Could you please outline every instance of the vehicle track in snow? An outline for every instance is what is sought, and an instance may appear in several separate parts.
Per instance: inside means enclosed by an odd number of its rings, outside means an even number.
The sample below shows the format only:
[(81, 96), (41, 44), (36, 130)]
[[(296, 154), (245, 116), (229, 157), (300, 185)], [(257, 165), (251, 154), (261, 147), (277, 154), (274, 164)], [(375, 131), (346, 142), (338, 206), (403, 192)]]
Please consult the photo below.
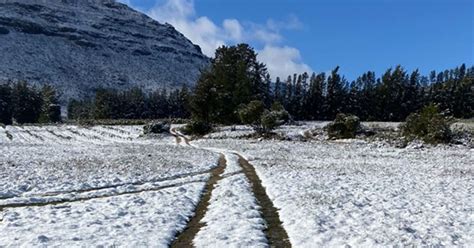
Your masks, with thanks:
[(261, 213), (268, 227), (264, 231), (269, 243), (269, 247), (292, 247), (287, 233), (283, 227), (278, 212), (273, 203), (267, 194), (265, 189), (253, 166), (244, 158), (240, 154), (236, 154), (239, 158), (239, 164), (243, 169), (244, 173), (251, 184), (252, 191), (257, 201), (261, 208)]
[[(207, 211), (210, 204), (210, 200), (212, 195), (212, 192), (217, 184), (223, 177), (224, 172), (227, 164), (224, 154), (221, 154), (219, 159), (218, 166), (211, 170), (211, 176), (208, 181), (207, 181), (203, 192), (198, 203), (195, 208), (194, 215), (188, 222), (185, 228), (179, 233), (177, 235), (175, 239), (171, 244), (170, 247), (174, 248), (189, 247), (194, 247), (193, 241), (200, 229), (206, 225), (202, 221)], [(176, 139), (178, 146), (182, 141), (185, 145), (190, 146), (189, 140), (183, 135), (178, 133), (175, 128), (171, 128), (170, 132)]]
[(34, 207), (48, 206), (55, 205), (84, 201), (96, 199), (100, 199), (118, 196), (142, 193), (142, 192), (157, 191), (170, 188), (178, 187), (193, 183), (205, 182), (202, 180), (191, 180), (189, 181), (172, 183), (167, 185), (157, 186), (148, 188), (132, 190), (128, 190), (121, 192), (102, 192), (97, 195), (87, 196), (77, 196), (70, 198), (66, 196), (62, 197), (41, 200), (41, 198), (38, 198), (39, 201), (35, 202), (16, 202), (3, 204), (0, 204), (0, 213), (5, 209), (11, 208)]
[[(264, 232), (267, 239), (269, 247), (279, 247), (286, 248), (291, 246), (287, 232), (285, 230), (279, 217), (278, 211), (267, 194), (265, 189), (253, 166), (242, 156), (235, 152), (228, 152), (233, 153), (239, 157), (238, 163), (242, 168), (242, 172), (239, 171), (231, 174), (238, 174), (243, 172), (250, 183), (252, 191), (260, 207), (260, 211), (266, 224), (266, 228)], [(205, 223), (200, 223), (205, 214), (209, 205), (209, 201), (212, 195), (212, 190), (221, 178), (226, 166), (225, 154), (221, 153), (221, 157), (218, 169), (223, 170), (218, 174), (211, 175), (211, 178), (206, 186), (206, 190), (201, 198), (200, 202), (196, 208), (196, 214), (188, 223), (184, 231), (180, 233), (170, 247), (176, 248), (181, 247), (194, 247), (193, 240), (194, 238), (201, 228), (205, 226)], [(177, 139), (178, 145), (183, 140), (186, 145), (192, 146), (189, 139), (172, 128), (171, 133)]]

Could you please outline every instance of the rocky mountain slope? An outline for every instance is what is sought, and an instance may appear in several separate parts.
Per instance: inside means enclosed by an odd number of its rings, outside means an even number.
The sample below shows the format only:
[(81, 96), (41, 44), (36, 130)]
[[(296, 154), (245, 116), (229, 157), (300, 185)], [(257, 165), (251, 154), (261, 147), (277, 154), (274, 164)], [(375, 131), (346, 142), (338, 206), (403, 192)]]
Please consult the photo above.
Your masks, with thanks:
[(209, 63), (209, 59), (201, 53), (201, 49), (168, 24), (162, 24), (114, 0), (0, 0), (0, 81), (13, 80), (26, 80), (33, 83), (41, 84), (48, 83), (57, 87), (61, 93), (63, 102), (71, 98), (79, 98), (92, 95), (95, 89), (100, 87), (122, 89), (138, 86), (145, 89), (172, 88), (185, 84), (192, 84), (197, 80), (200, 70)]

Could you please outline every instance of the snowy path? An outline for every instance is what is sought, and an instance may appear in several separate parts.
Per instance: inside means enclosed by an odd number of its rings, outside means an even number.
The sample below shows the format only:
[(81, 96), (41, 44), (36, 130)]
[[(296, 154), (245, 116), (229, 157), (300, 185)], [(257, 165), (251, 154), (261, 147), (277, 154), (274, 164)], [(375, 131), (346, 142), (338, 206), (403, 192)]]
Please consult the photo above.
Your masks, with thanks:
[(193, 145), (187, 137), (172, 128), (170, 133), (175, 136), (178, 145), (188, 146), (213, 151), (221, 154), (220, 166), (222, 170), (212, 174), (206, 186), (206, 190), (197, 206), (195, 216), (191, 219), (183, 232), (179, 234), (173, 243), (172, 247), (285, 247), (291, 247), (288, 236), (282, 225), (278, 212), (266, 192), (252, 165), (244, 158), (236, 152), (223, 149), (209, 148), (203, 148)]

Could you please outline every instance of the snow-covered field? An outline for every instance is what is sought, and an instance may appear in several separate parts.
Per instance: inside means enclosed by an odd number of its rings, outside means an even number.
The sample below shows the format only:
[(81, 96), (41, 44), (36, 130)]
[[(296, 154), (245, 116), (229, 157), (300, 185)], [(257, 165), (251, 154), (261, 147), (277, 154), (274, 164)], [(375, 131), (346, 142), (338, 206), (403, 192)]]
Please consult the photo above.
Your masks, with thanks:
[[(142, 126), (109, 126), (81, 127), (68, 125), (60, 126), (32, 126), (0, 128), (0, 247), (37, 246), (140, 246), (167, 247), (192, 217), (213, 168), (217, 165), (220, 154), (225, 154), (227, 165), (213, 189), (202, 221), (206, 224), (195, 234), (194, 243), (197, 247), (267, 247), (269, 242), (265, 233), (265, 221), (253, 192), (252, 183), (240, 167), (236, 153), (243, 155), (254, 166), (270, 198), (279, 210), (279, 217), (294, 247), (326, 247), (447, 246), (470, 247), (474, 242), (474, 150), (466, 146), (409, 146), (405, 148), (396, 148), (384, 142), (370, 142), (359, 140), (325, 141), (323, 136), (312, 139), (301, 138), (311, 129), (324, 127), (325, 122), (308, 122), (293, 126), (283, 126), (276, 131), (286, 140), (258, 140), (246, 138), (253, 131), (247, 126), (225, 127), (189, 145), (170, 136), (150, 138), (141, 137)], [(396, 129), (400, 123), (368, 123), (370, 127)]]
[[(209, 176), (209, 170), (217, 165), (218, 154), (189, 147), (177, 146), (172, 136), (166, 136), (156, 139), (140, 138), (141, 126), (100, 126), (87, 128), (74, 126), (27, 126), (21, 127), (9, 126), (0, 129), (0, 246), (59, 245), (103, 245), (107, 246), (118, 244), (166, 246), (174, 237), (176, 233), (184, 228), (188, 220), (193, 214), (194, 207)], [(14, 206), (2, 210), (2, 206)]]
[[(442, 146), (417, 149), (410, 148), (400, 149), (377, 143), (367, 143), (363, 141), (351, 140), (340, 142), (326, 142), (262, 141), (237, 139), (207, 139), (194, 142), (200, 146), (223, 148), (240, 151), (255, 167), (276, 207), (280, 209), (280, 217), (294, 247), (339, 247), (347, 245), (358, 247), (377, 246), (459, 246), (468, 247), (474, 243), (474, 150), (464, 146)], [(291, 134), (304, 130), (300, 127), (293, 127)]]

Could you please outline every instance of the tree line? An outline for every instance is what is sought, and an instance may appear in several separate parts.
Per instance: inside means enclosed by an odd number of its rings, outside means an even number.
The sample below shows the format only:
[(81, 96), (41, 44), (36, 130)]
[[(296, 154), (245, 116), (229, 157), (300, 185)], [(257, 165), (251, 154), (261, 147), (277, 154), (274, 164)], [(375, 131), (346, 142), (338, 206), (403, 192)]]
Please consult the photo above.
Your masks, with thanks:
[(19, 124), (28, 123), (55, 123), (61, 121), (61, 111), (56, 90), (51, 86), (47, 85), (40, 87), (33, 86), (24, 82), (0, 84), (0, 123), (7, 125), (12, 124), (14, 121)]
[(463, 64), (459, 67), (437, 73), (433, 70), (428, 77), (420, 74), (419, 70), (408, 72), (401, 66), (388, 69), (382, 76), (377, 78), (374, 72), (370, 71), (365, 73), (352, 82), (345, 79), (339, 72), (338, 66), (327, 75), (323, 73), (309, 75), (305, 73), (298, 75), (289, 76), (285, 82), (281, 82), (279, 78), (276, 79), (273, 95), (273, 101), (281, 102), (294, 118), (300, 120), (333, 120), (337, 113), (345, 113), (357, 115), (362, 120), (395, 121), (403, 121), (410, 114), (431, 103), (437, 104), (439, 108), (458, 118), (472, 118), (474, 114), (474, 67), (468, 68)]
[[(338, 113), (355, 114), (362, 120), (375, 121), (403, 121), (410, 114), (431, 103), (436, 104), (440, 109), (457, 118), (474, 118), (474, 67), (467, 68), (464, 64), (453, 69), (437, 72), (433, 71), (426, 77), (417, 70), (410, 72), (399, 66), (389, 69), (379, 77), (371, 70), (351, 82), (340, 74), (339, 66), (329, 73), (298, 74), (290, 75), (285, 81), (278, 78), (272, 81), (265, 64), (258, 61), (256, 52), (247, 43), (234, 46), (223, 46), (217, 49), (209, 67), (203, 71), (196, 85), (191, 90), (186, 87), (172, 91), (162, 90), (146, 92), (138, 87), (123, 91), (111, 89), (98, 89), (91, 99), (71, 99), (68, 106), (68, 119), (137, 119), (190, 118), (205, 123), (235, 124), (241, 122), (239, 111), (252, 101), (260, 101), (265, 109), (270, 110), (272, 105), (281, 107), (278, 111), (286, 110), (294, 120), (333, 120)], [(58, 96), (54, 88), (47, 85), (41, 88), (29, 85), (25, 82), (0, 84), (0, 123), (11, 124), (14, 119), (17, 123), (60, 122), (60, 108), (58, 104)]]
[(257, 55), (253, 49), (244, 43), (236, 46), (222, 47), (217, 50), (210, 67), (202, 73), (191, 98), (190, 103), (193, 118), (204, 123), (217, 123), (228, 124), (239, 123), (238, 110), (246, 107), (245, 105), (253, 101), (261, 101), (267, 109), (275, 103), (281, 104), (294, 120), (333, 120), (338, 113), (343, 113), (357, 115), (361, 120), (396, 121), (404, 121), (408, 115), (431, 103), (438, 105), (440, 109), (457, 118), (472, 118), (474, 114), (474, 67), (467, 68), (465, 64), (450, 70), (446, 70), (438, 73), (434, 71), (428, 76), (422, 76), (418, 69), (410, 73), (401, 66), (388, 69), (380, 78), (372, 71), (366, 72), (351, 83), (341, 75), (338, 66), (329, 73), (297, 74), (290, 76), (283, 82), (279, 77), (272, 83), (265, 65), (257, 61)]
[(68, 105), (68, 118), (74, 120), (84, 120), (127, 119), (150, 119), (173, 118), (189, 118), (188, 104), (189, 92), (188, 87), (184, 86), (180, 89), (169, 92), (165, 89), (161, 90), (156, 90), (146, 94), (142, 89), (137, 87), (124, 91), (120, 91), (113, 89), (98, 89), (92, 99), (78, 100), (71, 100)]

